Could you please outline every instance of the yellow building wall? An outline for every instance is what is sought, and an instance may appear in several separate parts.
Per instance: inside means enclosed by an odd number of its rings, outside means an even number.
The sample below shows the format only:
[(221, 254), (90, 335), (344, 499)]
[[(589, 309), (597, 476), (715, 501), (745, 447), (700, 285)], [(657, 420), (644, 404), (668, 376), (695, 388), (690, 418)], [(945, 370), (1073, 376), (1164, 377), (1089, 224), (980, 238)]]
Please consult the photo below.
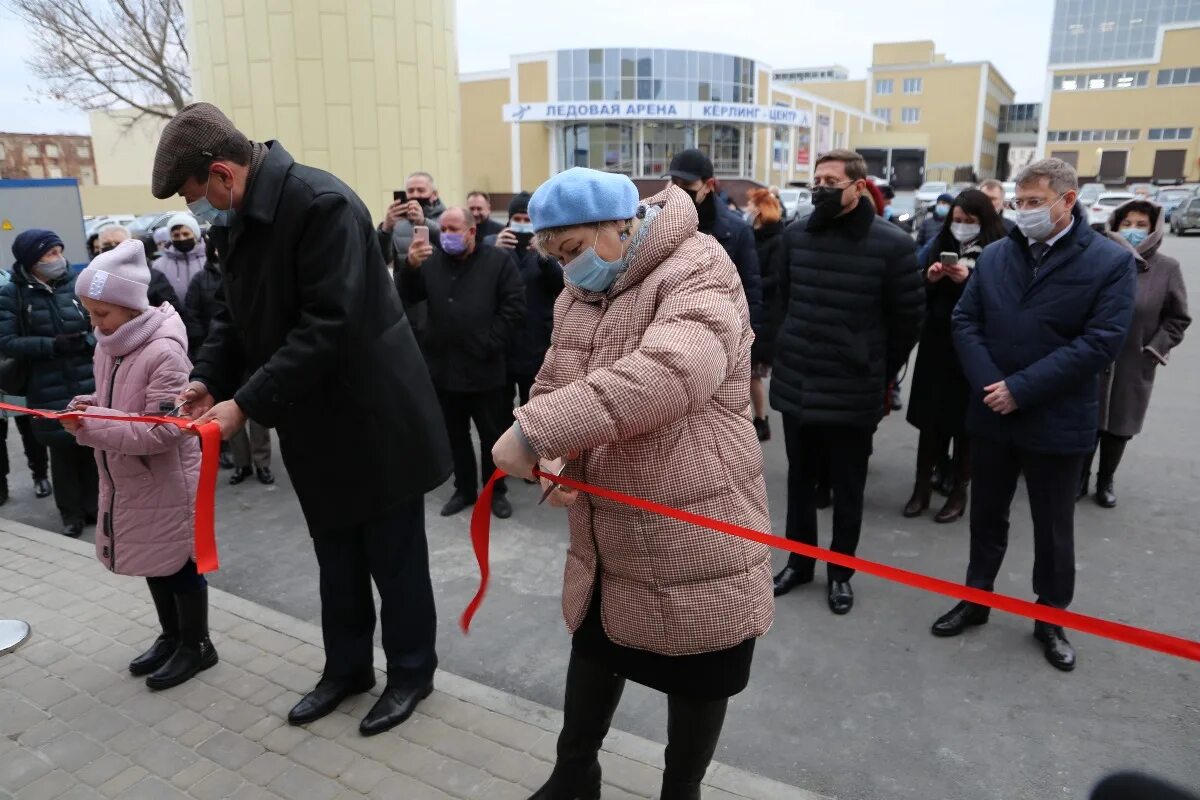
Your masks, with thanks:
[(156, 208), (150, 188), (154, 153), (163, 128), (167, 122), (165, 118), (149, 116), (138, 116), (138, 112), (127, 109), (91, 112), (89, 118), (98, 184), (110, 186), (138, 186), (146, 195), (141, 202), (115, 213), (124, 213), (144, 207), (148, 212)]
[(461, 131), (463, 154), (463, 178), (466, 191), (509, 192), (511, 188), (512, 170), (511, 125), (502, 121), (502, 108), (509, 100), (510, 83), (508, 79), (498, 78), (493, 80), (464, 82), (460, 84)]
[[(79, 188), (84, 216), (92, 216), (129, 214), (141, 214), (170, 211), (187, 211), (182, 197), (175, 196), (162, 201), (154, 198), (150, 191), (150, 183), (148, 178), (143, 185), (80, 185)], [(152, 148), (149, 152), (151, 158), (153, 154)]]
[[(533, 191), (549, 177), (549, 160), (551, 143), (551, 132), (547, 124), (520, 124), (521, 186), (513, 188), (520, 190)], [(549, 98), (548, 75), (548, 62), (538, 61), (518, 65), (518, 101), (523, 102), (546, 102)]]
[(935, 44), (931, 39), (918, 41), (889, 43), (878, 43), (873, 46), (873, 56), (872, 63), (874, 68), (890, 65), (907, 64), (924, 64), (933, 63), (935, 59)]
[[(1200, 179), (1200, 85), (1156, 86), (1158, 70), (1200, 65), (1200, 27), (1165, 32), (1161, 62), (1157, 64), (1127, 67), (1089, 66), (1087, 70), (1057, 70), (1054, 75), (1071, 75), (1092, 72), (1149, 70), (1148, 86), (1142, 88), (1082, 91), (1054, 91), (1051, 100), (1046, 130), (1137, 129), (1140, 137), (1134, 142), (1046, 142), (1046, 153), (1073, 152), (1078, 154), (1077, 171), (1085, 177), (1098, 174), (1101, 154), (1105, 151), (1122, 150), (1129, 152), (1126, 170), (1128, 176), (1148, 176), (1152, 174), (1155, 155), (1159, 150), (1186, 150), (1185, 177), (1192, 181)], [(1193, 138), (1185, 141), (1149, 141), (1149, 129), (1162, 127), (1193, 127)]]
[(328, 170), (351, 185), (377, 217), (391, 201), (393, 189), (403, 187), (407, 175), (420, 169), (432, 173), (446, 202), (461, 202), (463, 195), (454, 1), (450, 0), (191, 0), (189, 27), (195, 95), (217, 105), (253, 140), (278, 139), (298, 161)]
[(826, 81), (789, 84), (799, 90), (825, 98), (830, 101), (861, 109), (865, 109), (866, 97), (866, 80), (844, 80), (842, 81)]
[[(926, 164), (970, 165), (974, 161), (977, 116), (980, 102), (980, 71), (984, 66), (976, 64), (959, 67), (944, 66), (933, 69), (886, 70), (877, 68), (873, 73), (870, 91), (874, 91), (874, 80), (893, 79), (894, 92), (890, 95), (873, 95), (872, 109), (891, 108), (891, 129), (900, 132), (920, 133), (928, 137)], [(903, 94), (903, 79), (918, 77), (923, 79), (921, 94)], [(920, 122), (908, 125), (902, 122), (903, 107), (920, 107)]]

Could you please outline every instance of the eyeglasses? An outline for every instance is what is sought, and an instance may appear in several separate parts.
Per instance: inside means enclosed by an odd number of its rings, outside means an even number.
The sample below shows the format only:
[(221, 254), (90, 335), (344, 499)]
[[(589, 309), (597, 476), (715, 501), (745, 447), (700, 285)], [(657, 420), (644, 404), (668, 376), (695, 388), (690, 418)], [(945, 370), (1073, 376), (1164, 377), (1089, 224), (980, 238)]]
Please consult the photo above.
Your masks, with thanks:
[(827, 188), (845, 188), (852, 184), (855, 181), (849, 180), (844, 182), (840, 182), (832, 178), (827, 178), (823, 180), (820, 178), (815, 178), (813, 181), (813, 187), (818, 188), (822, 187)]
[(1054, 200), (1048, 201), (1043, 198), (1019, 198), (1012, 203), (1017, 210), (1035, 210), (1047, 206), (1051, 206), (1058, 202), (1062, 195), (1057, 195)]

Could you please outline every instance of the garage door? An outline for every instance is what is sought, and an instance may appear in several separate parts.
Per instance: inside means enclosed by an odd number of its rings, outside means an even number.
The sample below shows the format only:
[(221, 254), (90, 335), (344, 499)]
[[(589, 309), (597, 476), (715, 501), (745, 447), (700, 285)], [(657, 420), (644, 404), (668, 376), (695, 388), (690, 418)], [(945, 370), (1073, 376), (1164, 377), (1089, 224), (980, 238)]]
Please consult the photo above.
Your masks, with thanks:
[(1154, 161), (1152, 179), (1156, 181), (1178, 181), (1183, 179), (1187, 151), (1182, 149), (1176, 150), (1160, 150), (1156, 152)]
[(1107, 151), (1102, 153), (1099, 176), (1101, 182), (1110, 183), (1120, 183), (1126, 178), (1126, 166), (1128, 154), (1126, 151)]

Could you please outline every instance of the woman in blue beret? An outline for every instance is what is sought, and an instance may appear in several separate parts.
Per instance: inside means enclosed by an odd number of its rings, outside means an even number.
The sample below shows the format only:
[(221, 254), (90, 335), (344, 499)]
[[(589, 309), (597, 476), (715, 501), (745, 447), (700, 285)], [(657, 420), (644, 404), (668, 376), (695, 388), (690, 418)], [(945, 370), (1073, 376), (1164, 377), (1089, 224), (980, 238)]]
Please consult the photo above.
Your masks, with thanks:
[[(673, 186), (642, 203), (626, 177), (577, 167), (553, 177), (532, 196), (529, 207), (539, 250), (563, 263), (565, 287), (556, 304), (551, 345), (526, 404), (515, 412), (516, 422), (492, 451), (498, 467), (513, 475), (530, 478), (534, 467), (581, 481), (764, 532), (770, 530), (761, 451), (750, 411), (751, 331), (748, 306), (738, 272), (717, 240), (699, 233), (696, 206), (685, 192)], [(755, 641), (770, 627), (774, 609), (767, 547), (735, 537), (584, 494), (555, 489), (549, 502), (568, 508), (570, 535), (563, 586), (563, 612), (573, 638), (556, 766), (535, 800), (600, 797), (601, 771), (597, 756), (627, 679), (668, 695), (668, 726), (662, 792), (663, 798), (695, 798), (716, 747), (729, 699), (747, 686)]]

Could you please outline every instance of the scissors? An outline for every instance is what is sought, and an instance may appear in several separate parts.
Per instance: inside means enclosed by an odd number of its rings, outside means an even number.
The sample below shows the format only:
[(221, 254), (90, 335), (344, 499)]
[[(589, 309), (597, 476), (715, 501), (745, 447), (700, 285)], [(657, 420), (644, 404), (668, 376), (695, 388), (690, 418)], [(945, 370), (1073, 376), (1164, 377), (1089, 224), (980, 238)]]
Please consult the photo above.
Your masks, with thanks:
[[(164, 413), (161, 413), (160, 416), (169, 417), (178, 417), (182, 415), (182, 409), (187, 402), (182, 402), (169, 411)], [(150, 429), (153, 430), (165, 423), (157, 423)]]
[[(542, 505), (555, 489), (561, 488), (559, 484), (552, 483), (543, 493), (539, 501), (538, 505)], [(564, 463), (563, 467), (556, 473), (556, 477), (562, 476), (567, 467), (567, 463)]]

